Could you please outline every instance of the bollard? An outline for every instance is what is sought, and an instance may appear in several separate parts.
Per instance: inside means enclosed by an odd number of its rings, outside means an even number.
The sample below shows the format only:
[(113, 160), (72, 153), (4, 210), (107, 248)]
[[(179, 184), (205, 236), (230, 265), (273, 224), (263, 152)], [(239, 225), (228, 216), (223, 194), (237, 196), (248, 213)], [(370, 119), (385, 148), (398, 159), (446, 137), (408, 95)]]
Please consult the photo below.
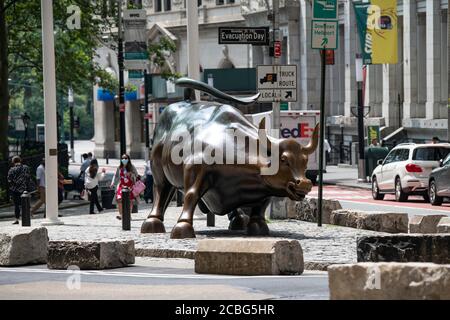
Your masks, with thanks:
[(214, 214), (210, 212), (208, 212), (207, 215), (207, 226), (210, 227), (215, 227), (215, 214)]
[(182, 207), (183, 205), (183, 193), (181, 191), (177, 190), (176, 193), (176, 197), (177, 207)]
[(22, 219), (22, 227), (30, 227), (31, 225), (30, 203), (30, 196), (28, 192), (26, 191), (22, 194), (21, 199), (22, 211), (21, 215)]
[(106, 153), (106, 163), (108, 166), (109, 162), (109, 155), (110, 154)]
[(124, 187), (122, 191), (122, 229), (125, 231), (130, 231), (131, 229), (131, 218), (130, 197), (130, 191), (131, 190), (126, 187)]

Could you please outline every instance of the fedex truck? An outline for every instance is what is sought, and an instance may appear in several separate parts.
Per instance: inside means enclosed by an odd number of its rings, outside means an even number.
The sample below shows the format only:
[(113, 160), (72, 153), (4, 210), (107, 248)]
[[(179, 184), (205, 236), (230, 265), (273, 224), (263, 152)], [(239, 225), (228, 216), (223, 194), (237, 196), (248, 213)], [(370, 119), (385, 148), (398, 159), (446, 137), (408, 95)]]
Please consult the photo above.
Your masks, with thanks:
[[(320, 122), (320, 111), (296, 111), (293, 110), (289, 111), (280, 111), (280, 120), (281, 122), (279, 138), (292, 138), (298, 141), (300, 144), (305, 145), (309, 143), (315, 126)], [(309, 156), (309, 159), (306, 174), (307, 178), (311, 180), (314, 184), (316, 183), (319, 170), (319, 148), (317, 148), (316, 152)], [(265, 117), (266, 123), (266, 128), (271, 128), (271, 117), (272, 111), (262, 113), (245, 115), (254, 124), (258, 126), (261, 120)]]

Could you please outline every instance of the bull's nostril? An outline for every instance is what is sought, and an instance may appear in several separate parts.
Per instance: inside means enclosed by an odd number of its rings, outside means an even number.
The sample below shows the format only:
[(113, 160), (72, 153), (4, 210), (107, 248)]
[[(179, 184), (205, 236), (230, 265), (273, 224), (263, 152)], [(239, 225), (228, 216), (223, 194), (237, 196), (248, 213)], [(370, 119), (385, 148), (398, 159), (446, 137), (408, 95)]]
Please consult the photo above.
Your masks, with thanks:
[(301, 184), (301, 180), (296, 180), (296, 185), (300, 185)]

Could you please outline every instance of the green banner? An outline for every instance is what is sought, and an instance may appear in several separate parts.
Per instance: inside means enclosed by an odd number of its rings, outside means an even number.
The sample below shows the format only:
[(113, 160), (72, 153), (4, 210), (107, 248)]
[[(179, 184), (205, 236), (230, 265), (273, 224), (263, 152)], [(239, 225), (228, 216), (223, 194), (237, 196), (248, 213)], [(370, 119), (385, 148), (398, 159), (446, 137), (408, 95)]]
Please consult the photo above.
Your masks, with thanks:
[(371, 49), (366, 46), (367, 31), (368, 9), (371, 5), (370, 3), (353, 3), (354, 7), (357, 25), (358, 33), (360, 41), (363, 61), (363, 65), (372, 65), (372, 58)]

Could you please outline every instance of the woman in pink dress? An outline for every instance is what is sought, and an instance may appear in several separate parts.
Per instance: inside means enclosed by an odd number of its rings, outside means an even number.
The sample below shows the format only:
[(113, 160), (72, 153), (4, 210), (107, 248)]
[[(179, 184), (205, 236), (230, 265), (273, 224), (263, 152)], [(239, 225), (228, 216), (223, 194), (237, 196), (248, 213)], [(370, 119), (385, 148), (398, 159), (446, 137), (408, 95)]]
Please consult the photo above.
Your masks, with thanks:
[(119, 167), (117, 169), (111, 186), (113, 189), (116, 185), (116, 199), (118, 204), (119, 212), (120, 216), (117, 216), (117, 219), (121, 220), (123, 212), (122, 201), (122, 194), (123, 188), (127, 187), (130, 191), (130, 211), (134, 198), (132, 191), (134, 185), (138, 176), (137, 170), (132, 164), (129, 155), (125, 154), (121, 158), (121, 162)]

